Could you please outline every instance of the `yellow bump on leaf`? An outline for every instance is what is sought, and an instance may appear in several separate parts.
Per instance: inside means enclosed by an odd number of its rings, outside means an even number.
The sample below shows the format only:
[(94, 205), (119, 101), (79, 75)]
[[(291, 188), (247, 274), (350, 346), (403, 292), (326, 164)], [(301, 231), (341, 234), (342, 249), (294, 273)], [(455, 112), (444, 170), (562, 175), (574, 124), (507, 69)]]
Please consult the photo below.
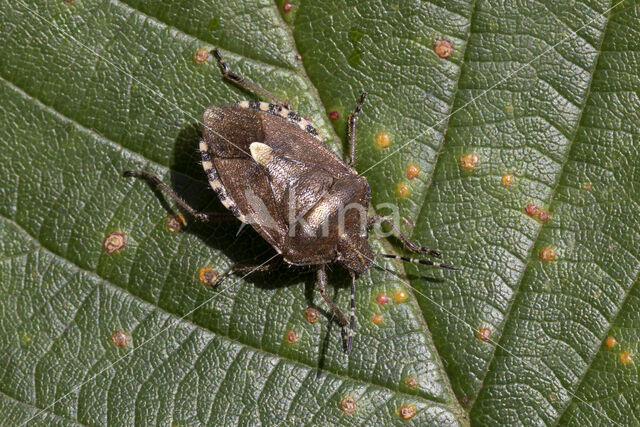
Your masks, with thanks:
[(399, 183), (396, 188), (396, 193), (399, 198), (405, 198), (410, 195), (410, 190), (409, 186), (405, 183)]
[(21, 334), (21, 338), (23, 343), (25, 344), (29, 344), (31, 341), (32, 340), (31, 335), (30, 335), (25, 331), (24, 330)]
[(506, 174), (502, 176), (501, 180), (502, 184), (506, 187), (510, 187), (512, 185), (514, 176), (512, 175), (514, 174)]
[(619, 359), (621, 364), (626, 365), (633, 363), (633, 357), (629, 351), (627, 350), (623, 350), (619, 355)]
[(375, 138), (377, 146), (381, 148), (385, 148), (389, 147), (390, 143), (390, 135), (385, 132), (381, 132), (377, 134)]
[(470, 154), (466, 154), (461, 156), (459, 160), (460, 167), (465, 170), (469, 171), (474, 169), (478, 163), (479, 161), (479, 157), (476, 153), (472, 153)]
[(393, 297), (396, 302), (401, 303), (407, 300), (408, 296), (405, 290), (399, 290), (394, 293)]

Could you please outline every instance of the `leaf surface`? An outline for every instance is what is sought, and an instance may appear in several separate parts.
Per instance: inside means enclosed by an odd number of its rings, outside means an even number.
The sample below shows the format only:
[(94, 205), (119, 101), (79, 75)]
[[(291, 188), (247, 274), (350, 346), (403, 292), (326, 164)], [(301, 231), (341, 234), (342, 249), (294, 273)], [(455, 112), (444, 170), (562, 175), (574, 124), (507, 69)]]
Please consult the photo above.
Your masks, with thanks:
[[(283, 2), (109, 0), (93, 2), (18, 2), (0, 5), (0, 139), (4, 148), (0, 154), (0, 408), (6, 424), (233, 424), (237, 423), (402, 424), (401, 407), (416, 406), (415, 425), (526, 423), (531, 424), (637, 423), (638, 307), (640, 167), (639, 117), (640, 7), (631, 2), (553, 2), (435, 1), (359, 2), (297, 1), (288, 13)], [(170, 232), (166, 221), (179, 210), (138, 181), (120, 177), (125, 168), (154, 171), (191, 204), (201, 210), (224, 211), (207, 184), (197, 156), (202, 112), (208, 106), (255, 97), (223, 80), (213, 58), (198, 63), (195, 52), (219, 46), (232, 69), (290, 102), (297, 112), (312, 119), (333, 151), (346, 152), (346, 123), (361, 90), (370, 93), (358, 123), (357, 168), (370, 182), (374, 209), (383, 214), (398, 205), (403, 229), (421, 243), (442, 250), (445, 260), (464, 269), (452, 273), (380, 261), (356, 282), (357, 332), (350, 357), (341, 352), (340, 332), (316, 291), (314, 271), (296, 267), (231, 279), (216, 290), (202, 285), (198, 272), (207, 266), (221, 272), (234, 263), (265, 263), (274, 251), (249, 228), (240, 230), (237, 223), (196, 224), (189, 217), (183, 232)], [(332, 267), (330, 292), (340, 307), (348, 307), (348, 274)], [(127, 246), (109, 255), (102, 244), (111, 233), (123, 233)], [(376, 252), (403, 252), (398, 240), (370, 241)], [(524, 214), (527, 203), (550, 211), (547, 223)], [(441, 59), (433, 50), (440, 39), (452, 42), (453, 55)], [(460, 155), (477, 154), (474, 170), (460, 169)], [(129, 345), (118, 349), (111, 338), (118, 330), (127, 333)], [(303, 314), (310, 305), (320, 309), (319, 322), (309, 323)], [(345, 397), (355, 398), (356, 410), (352, 415), (341, 409)], [(540, 250), (554, 248), (554, 261), (540, 261)], [(483, 327), (492, 333), (487, 343), (475, 337)], [(415, 178), (406, 175), (409, 163), (420, 168)], [(602, 343), (609, 335), (617, 338), (612, 349)], [(376, 302), (382, 292), (392, 298), (386, 305)], [(504, 174), (513, 174), (512, 186), (502, 185)], [(381, 134), (389, 135), (389, 147), (380, 146)]]

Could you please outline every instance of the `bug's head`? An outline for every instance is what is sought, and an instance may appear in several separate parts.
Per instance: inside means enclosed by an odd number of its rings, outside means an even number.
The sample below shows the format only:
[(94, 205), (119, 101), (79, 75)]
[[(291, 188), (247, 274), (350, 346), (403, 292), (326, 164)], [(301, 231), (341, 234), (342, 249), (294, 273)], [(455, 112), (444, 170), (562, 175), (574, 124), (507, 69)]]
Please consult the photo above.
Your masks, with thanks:
[(335, 261), (346, 268), (359, 274), (363, 274), (373, 265), (373, 261), (375, 256), (372, 251), (368, 241), (368, 235), (365, 231), (364, 233), (342, 234), (338, 243), (338, 254)]

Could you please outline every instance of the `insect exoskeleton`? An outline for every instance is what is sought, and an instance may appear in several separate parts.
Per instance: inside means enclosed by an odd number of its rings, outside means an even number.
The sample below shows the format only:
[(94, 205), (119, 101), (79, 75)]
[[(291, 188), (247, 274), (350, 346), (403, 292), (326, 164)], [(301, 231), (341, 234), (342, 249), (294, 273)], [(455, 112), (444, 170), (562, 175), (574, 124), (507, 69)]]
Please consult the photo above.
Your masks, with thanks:
[[(404, 235), (389, 217), (369, 215), (370, 191), (368, 181), (354, 170), (355, 156), (356, 125), (366, 97), (363, 91), (348, 121), (350, 156), (347, 163), (326, 147), (314, 125), (292, 110), (287, 103), (230, 70), (219, 51), (215, 48), (212, 52), (218, 61), (224, 77), (234, 83), (271, 100), (271, 102), (242, 101), (229, 105), (217, 105), (207, 108), (203, 116), (203, 136), (199, 146), (203, 168), (209, 183), (223, 205), (239, 220), (252, 226), (279, 254), (274, 261), (258, 266), (236, 265), (219, 276), (218, 283), (230, 274), (270, 270), (282, 261), (299, 266), (312, 266), (316, 269), (318, 290), (343, 329), (343, 345), (346, 353), (351, 352), (355, 313), (355, 283), (357, 274), (362, 274), (372, 267), (377, 256), (451, 269), (456, 267), (431, 261), (388, 254), (374, 254), (369, 244), (367, 228), (377, 223), (388, 223), (408, 250), (440, 257), (439, 252), (416, 244)], [(350, 311), (347, 317), (326, 292), (327, 279), (326, 264), (338, 263), (349, 271), (351, 279)], [(147, 172), (126, 171), (125, 175), (145, 178), (162, 190), (197, 220), (210, 221), (221, 219), (221, 214), (199, 212), (190, 206), (156, 176)]]

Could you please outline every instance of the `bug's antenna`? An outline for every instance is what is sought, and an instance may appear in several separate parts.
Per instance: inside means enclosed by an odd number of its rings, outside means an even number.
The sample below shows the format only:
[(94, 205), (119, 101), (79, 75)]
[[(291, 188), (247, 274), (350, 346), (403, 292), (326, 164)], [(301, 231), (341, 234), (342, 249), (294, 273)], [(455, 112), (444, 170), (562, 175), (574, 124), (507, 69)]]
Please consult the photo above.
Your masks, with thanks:
[(377, 256), (381, 256), (386, 258), (403, 260), (401, 261), (425, 265), (433, 266), (445, 269), (454, 270), (459, 270), (461, 268), (450, 265), (432, 261), (415, 258), (409, 258), (404, 256), (400, 256), (391, 254), (377, 254)]

